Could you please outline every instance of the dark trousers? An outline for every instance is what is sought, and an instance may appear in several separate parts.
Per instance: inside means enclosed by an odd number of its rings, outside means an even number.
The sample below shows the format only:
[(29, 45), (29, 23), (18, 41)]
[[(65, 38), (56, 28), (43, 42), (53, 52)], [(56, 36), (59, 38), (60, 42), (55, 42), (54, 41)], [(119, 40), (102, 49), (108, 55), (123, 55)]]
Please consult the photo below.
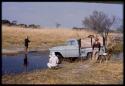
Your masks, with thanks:
[(28, 50), (28, 46), (25, 46), (25, 52), (27, 55)]

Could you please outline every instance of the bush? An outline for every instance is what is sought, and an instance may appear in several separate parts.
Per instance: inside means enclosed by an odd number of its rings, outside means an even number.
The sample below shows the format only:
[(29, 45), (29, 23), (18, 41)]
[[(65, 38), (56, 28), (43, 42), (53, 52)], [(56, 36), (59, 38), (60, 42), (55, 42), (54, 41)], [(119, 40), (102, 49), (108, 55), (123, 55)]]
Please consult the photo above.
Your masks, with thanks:
[(123, 51), (123, 43), (119, 42), (120, 43), (115, 43), (111, 45), (112, 44), (109, 45), (108, 50), (109, 51), (113, 53), (118, 53)]

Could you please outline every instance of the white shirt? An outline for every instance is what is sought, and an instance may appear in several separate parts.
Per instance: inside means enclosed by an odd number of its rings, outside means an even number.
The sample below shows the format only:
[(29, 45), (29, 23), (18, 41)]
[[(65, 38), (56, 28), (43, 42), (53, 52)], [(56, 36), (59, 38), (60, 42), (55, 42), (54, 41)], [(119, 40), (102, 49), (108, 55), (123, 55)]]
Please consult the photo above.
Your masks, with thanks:
[(52, 66), (57, 66), (59, 61), (58, 57), (56, 56), (54, 52), (53, 51), (52, 55), (48, 56), (50, 57), (49, 60), (49, 64)]

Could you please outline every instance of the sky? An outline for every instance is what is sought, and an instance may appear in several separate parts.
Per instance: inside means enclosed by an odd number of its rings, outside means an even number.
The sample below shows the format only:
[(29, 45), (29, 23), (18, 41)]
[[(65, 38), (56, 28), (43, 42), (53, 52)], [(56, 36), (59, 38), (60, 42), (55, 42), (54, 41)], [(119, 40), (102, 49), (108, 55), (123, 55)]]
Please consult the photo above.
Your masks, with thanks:
[[(92, 14), (92, 12), (96, 10), (98, 11), (102, 11), (106, 14), (110, 16), (115, 16), (123, 20), (123, 4), (112, 4), (96, 3), (78, 2), (2, 2), (2, 19), (7, 19), (11, 21), (16, 20), (17, 22), (17, 24), (23, 23), (24, 24), (34, 24), (39, 25), (43, 27), (56, 27), (56, 23), (62, 24), (61, 25), (60, 27), (72, 28), (73, 27), (84, 27), (82, 23), (82, 22), (86, 16), (87, 17)], [(117, 25), (116, 25), (114, 26), (119, 26)]]

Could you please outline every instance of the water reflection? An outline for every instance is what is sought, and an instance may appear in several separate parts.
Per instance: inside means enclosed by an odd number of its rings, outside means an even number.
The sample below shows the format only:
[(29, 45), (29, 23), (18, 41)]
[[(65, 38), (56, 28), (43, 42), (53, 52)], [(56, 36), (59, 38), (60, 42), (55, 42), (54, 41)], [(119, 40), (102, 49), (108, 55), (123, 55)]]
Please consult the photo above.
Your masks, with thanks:
[(114, 54), (113, 53), (113, 58), (116, 59), (123, 60), (123, 52), (118, 53)]
[(27, 71), (28, 63), (28, 58), (26, 53), (24, 59), (24, 64), (23, 64), (25, 68), (25, 71)]
[(48, 68), (46, 64), (47, 64), (49, 56), (48, 58), (48, 56), (49, 52), (30, 52), (27, 54), (21, 53), (13, 56), (7, 55), (2, 55), (2, 74), (13, 74), (25, 72), (28, 72), (40, 69), (44, 69)]

